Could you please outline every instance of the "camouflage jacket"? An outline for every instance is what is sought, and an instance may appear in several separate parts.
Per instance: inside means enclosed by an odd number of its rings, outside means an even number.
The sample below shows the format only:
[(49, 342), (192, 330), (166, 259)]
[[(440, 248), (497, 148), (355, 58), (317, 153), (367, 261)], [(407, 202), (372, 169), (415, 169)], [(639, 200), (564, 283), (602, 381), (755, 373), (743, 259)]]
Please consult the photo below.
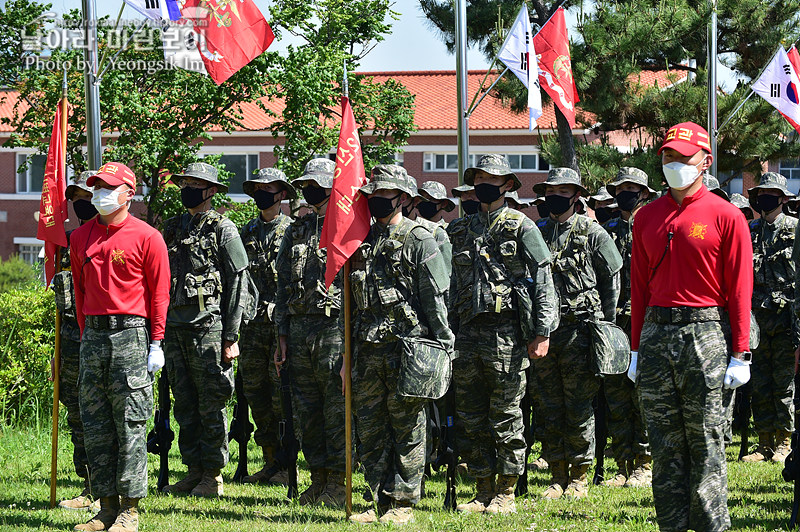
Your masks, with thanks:
[(631, 309), (630, 287), (631, 283), (631, 278), (632, 234), (632, 217), (627, 221), (620, 217), (609, 220), (602, 227), (608, 232), (617, 248), (618, 251), (622, 258), (622, 268), (620, 272), (620, 292), (616, 310), (618, 323), (624, 323), (627, 327), (630, 323)]
[(247, 254), (249, 263), (248, 268), (251, 277), (258, 288), (259, 298), (256, 316), (253, 323), (272, 322), (274, 317), (275, 302), (277, 298), (277, 284), (278, 276), (276, 264), (276, 259), (286, 231), (292, 221), (291, 217), (279, 213), (275, 219), (269, 222), (265, 222), (260, 215), (249, 222), (242, 228), (241, 238)]
[(447, 225), (439, 222), (433, 222), (418, 216), (414, 221), (425, 228), (432, 234), (446, 263), (448, 278), (451, 274), (452, 246), (447, 231)]
[(761, 218), (751, 221), (749, 225), (753, 246), (753, 285), (752, 310), (763, 334), (771, 335), (780, 331), (792, 330), (793, 324), (793, 307), (795, 299), (795, 286), (796, 264), (792, 256), (798, 219), (780, 213), (772, 224)]
[(447, 321), (444, 293), (448, 287), (449, 279), (444, 259), (432, 235), (418, 224), (403, 217), (398, 224), (386, 226), (377, 223), (372, 226), (367, 237), (351, 258), (351, 277), (352, 297), (355, 307), (353, 333), (360, 341), (377, 344), (394, 342), (401, 338), (423, 337), (439, 341), (446, 350), (452, 351), (454, 338)]
[[(516, 287), (528, 283), (531, 288), (528, 295), (532, 304), (532, 323), (523, 328), (533, 331), (535, 335), (548, 337), (557, 324), (557, 303), (551, 271), (548, 267), (551, 257), (546, 245), (532, 221), (522, 213), (505, 205), (491, 213), (479, 212), (454, 221), (450, 225), (451, 240), (458, 245), (453, 247), (453, 272), (450, 291), (451, 305), (451, 322), (456, 332), (481, 314), (509, 312), (518, 313), (519, 299), (515, 294)], [(526, 337), (525, 341), (534, 340)]]
[[(69, 244), (66, 248), (62, 248), (60, 256), (61, 267), (61, 271), (55, 274), (52, 281), (52, 289), (54, 290), (56, 307), (61, 314), (61, 336), (76, 342), (80, 342), (81, 334), (76, 315), (74, 287), (71, 270)], [(71, 231), (66, 233), (68, 244)]]
[(325, 277), (327, 250), (318, 248), (324, 220), (324, 216), (311, 212), (296, 220), (287, 228), (276, 260), (278, 275), (275, 322), (279, 335), (289, 335), (289, 315), (323, 315), (334, 318), (338, 315), (341, 303), (342, 272), (338, 274), (329, 289), (325, 289)]
[(167, 220), (164, 227), (163, 235), (168, 249), (171, 275), (170, 303), (167, 318), (167, 326), (183, 326), (206, 328), (221, 320), (223, 328), (223, 339), (237, 342), (243, 313), (243, 302), (247, 294), (247, 255), (236, 227), (229, 219), (213, 210), (192, 215), (187, 212)]
[(552, 266), (554, 283), (560, 300), (561, 323), (597, 319), (614, 322), (616, 317), (616, 309), (620, 291), (619, 272), (622, 266), (622, 258), (608, 233), (590, 218), (579, 214), (574, 214), (561, 224), (549, 218), (539, 220), (537, 224), (553, 256)]

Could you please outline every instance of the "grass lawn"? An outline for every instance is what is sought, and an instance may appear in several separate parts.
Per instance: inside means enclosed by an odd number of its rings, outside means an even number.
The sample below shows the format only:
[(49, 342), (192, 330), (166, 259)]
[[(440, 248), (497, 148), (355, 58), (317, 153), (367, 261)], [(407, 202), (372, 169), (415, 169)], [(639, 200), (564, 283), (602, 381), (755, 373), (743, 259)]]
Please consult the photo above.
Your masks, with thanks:
[[(483, 530), (536, 532), (597, 530), (608, 531), (657, 531), (651, 489), (619, 489), (592, 487), (589, 498), (581, 501), (544, 501), (536, 496), (547, 486), (549, 475), (531, 474), (531, 495), (517, 500), (518, 514), (511, 516), (473, 516), (442, 511), (443, 475), (436, 474), (427, 484), (428, 495), (415, 510), (416, 523), (405, 529), (428, 531), (462, 531)], [(219, 500), (198, 500), (193, 498), (161, 496), (154, 493), (158, 459), (150, 455), (150, 495), (141, 503), (140, 531), (244, 531), (272, 530), (285, 531), (362, 530), (366, 526), (346, 523), (343, 511), (323, 508), (305, 508), (284, 502), (285, 488), (239, 485), (228, 482), (236, 467), (237, 445), (233, 443), (232, 462), (224, 469), (225, 497)], [(0, 428), (0, 530), (71, 530), (74, 525), (89, 519), (89, 513), (49, 508), (49, 487), (50, 451), (49, 430)], [(729, 506), (734, 530), (767, 531), (787, 528), (792, 497), (792, 486), (781, 479), (781, 466), (774, 464), (744, 464), (729, 461)], [(58, 498), (79, 494), (82, 486), (72, 470), (69, 436), (62, 432), (59, 441)], [(354, 512), (368, 508), (360, 494), (365, 486), (361, 474), (354, 475)], [(185, 471), (179, 460), (176, 444), (171, 450), (171, 479), (179, 478)], [(458, 487), (459, 503), (471, 499), (473, 483), (464, 477)], [(261, 467), (260, 452), (250, 440), (251, 473)], [(300, 490), (309, 484), (309, 474), (301, 457)], [(737, 438), (728, 450), (729, 460), (735, 459), (739, 447)], [(613, 470), (613, 460), (606, 461)]]

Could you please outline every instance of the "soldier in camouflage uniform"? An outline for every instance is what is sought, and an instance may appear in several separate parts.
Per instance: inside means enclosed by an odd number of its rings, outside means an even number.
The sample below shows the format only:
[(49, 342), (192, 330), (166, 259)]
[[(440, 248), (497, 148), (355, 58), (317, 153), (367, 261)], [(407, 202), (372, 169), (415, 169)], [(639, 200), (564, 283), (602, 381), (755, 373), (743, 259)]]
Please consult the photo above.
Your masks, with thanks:
[(201, 497), (215, 497), (223, 495), (222, 469), (228, 462), (227, 420), (226, 405), (231, 398), (234, 388), (232, 362), (239, 354), (239, 333), (248, 292), (247, 255), (236, 226), (227, 218), (210, 208), (214, 194), (227, 192), (227, 187), (218, 180), (217, 168), (205, 163), (191, 163), (183, 173), (173, 177), (181, 188), (182, 203), (188, 212), (166, 220), (163, 235), (168, 246), (172, 279), (165, 343), (166, 365), (174, 398), (174, 416), (180, 427), (179, 446), (183, 463), (188, 466), (188, 473), (181, 481), (163, 488), (165, 493), (187, 493)]
[(591, 337), (586, 322), (596, 320), (615, 321), (619, 295), (619, 272), (623, 262), (610, 236), (589, 217), (574, 213), (579, 194), (588, 194), (577, 172), (569, 168), (554, 168), (549, 171), (547, 181), (534, 185), (534, 192), (544, 196), (550, 211), (550, 217), (536, 222), (552, 255), (553, 280), (558, 294), (561, 318), (559, 327), (551, 335), (550, 351), (547, 357), (534, 360), (533, 365), (541, 396), (541, 422), (543, 426), (543, 454), (550, 466), (553, 481), (542, 496), (555, 500), (563, 495), (575, 498), (585, 497), (588, 493), (587, 472), (594, 458), (595, 440), (595, 422), (592, 401), (601, 386), (590, 361)]
[[(418, 188), (417, 195), (413, 202), (418, 214), (414, 221), (426, 228), (433, 235), (448, 267), (452, 258), (452, 247), (447, 232), (448, 223), (443, 220), (443, 212), (451, 212), (455, 207), (455, 203), (447, 197), (446, 187), (435, 181), (426, 181)], [(416, 185), (416, 181), (412, 176), (408, 176), (412, 187)]]
[[(55, 294), (56, 305), (61, 315), (60, 346), (59, 400), (66, 408), (68, 425), (73, 446), (73, 462), (76, 473), (84, 482), (84, 488), (81, 494), (74, 498), (61, 501), (59, 507), (68, 509), (85, 510), (91, 505), (88, 462), (84, 445), (84, 431), (80, 416), (78, 386), (80, 343), (80, 330), (75, 313), (74, 294), (69, 249), (61, 249), (61, 271), (54, 276), (52, 283)], [(65, 193), (66, 199), (72, 202), (73, 210), (81, 224), (97, 216), (97, 210), (91, 203), (92, 189), (85, 184), (88, 177), (98, 172), (85, 170), (74, 184), (68, 186)], [(68, 243), (71, 232), (67, 232)]]
[[(395, 165), (378, 165), (373, 169), (371, 182), (361, 188), (375, 222), (364, 242), (353, 255), (351, 277), (354, 312), (353, 396), (360, 442), (359, 452), (365, 471), (365, 479), (378, 503), (378, 513), (371, 510), (349, 517), (353, 521), (365, 523), (379, 521), (386, 523), (404, 524), (413, 521), (412, 506), (419, 502), (425, 461), (425, 408), (428, 398), (401, 395), (399, 388), (403, 347), (414, 349), (423, 338), (442, 349), (430, 352), (437, 358), (430, 361), (440, 368), (449, 366), (452, 353), (453, 337), (448, 325), (444, 293), (448, 286), (447, 267), (432, 235), (418, 224), (402, 216), (400, 206), (414, 196), (405, 169)], [(419, 388), (430, 383), (420, 381)]]
[(794, 427), (794, 360), (792, 354), (800, 343), (794, 310), (796, 263), (792, 256), (798, 219), (783, 214), (782, 208), (794, 194), (786, 188), (786, 177), (773, 172), (763, 174), (759, 185), (747, 190), (751, 205), (762, 217), (749, 223), (753, 246), (753, 260), (754, 280), (752, 308), (761, 331), (759, 346), (754, 350), (751, 368), (751, 401), (754, 423), (759, 439), (758, 449), (743, 457), (742, 461), (755, 462), (768, 461), (783, 462), (791, 449), (791, 437)]
[(313, 211), (293, 222), (286, 232), (276, 262), (278, 276), (275, 318), (280, 350), (279, 365), (286, 361), (291, 369), (293, 392), (302, 434), (302, 450), (311, 471), (311, 485), (300, 494), (299, 503), (305, 505), (317, 502), (330, 506), (342, 506), (345, 499), (345, 425), (344, 404), (338, 372), (342, 363), (343, 337), (338, 325), (338, 317), (341, 304), (341, 271), (329, 288), (325, 288), (326, 249), (319, 249), (320, 237), (332, 187), (335, 167), (334, 161), (318, 158), (308, 162), (301, 177), (294, 180), (294, 185), (301, 188), (305, 199)]
[(530, 206), (530, 202), (520, 200), (517, 191), (511, 191), (506, 193), (506, 201), (511, 208), (517, 210), (522, 211)]
[[(624, 374), (604, 376), (603, 388), (608, 409), (608, 432), (612, 439), (612, 454), (618, 466), (618, 474), (613, 478), (605, 481), (604, 485), (616, 487), (650, 487), (652, 479), (651, 462), (645, 424), (633, 382)], [(616, 322), (630, 336), (630, 267), (633, 223), (635, 214), (656, 193), (648, 184), (648, 175), (640, 169), (631, 167), (621, 167), (615, 181), (606, 186), (608, 194), (617, 204), (621, 214), (603, 224), (603, 228), (610, 234), (623, 260), (621, 272), (621, 288), (616, 311)]]
[(281, 170), (274, 168), (260, 169), (258, 176), (243, 183), (243, 192), (254, 199), (260, 212), (259, 216), (247, 223), (241, 231), (241, 238), (248, 256), (250, 275), (258, 289), (259, 300), (255, 318), (242, 327), (239, 366), (245, 395), (256, 426), (254, 442), (262, 448), (265, 462), (263, 469), (243, 479), (244, 483), (285, 483), (288, 479), (285, 472), (279, 472), (270, 479), (265, 476), (266, 471), (272, 467), (279, 443), (278, 423), (282, 416), (280, 389), (280, 380), (273, 364), (273, 357), (276, 347), (274, 322), (277, 293), (277, 276), (276, 258), (281, 244), (292, 219), (281, 212), (281, 202), (285, 199), (292, 200), (298, 198), (295, 189)]
[(450, 190), (454, 198), (458, 198), (464, 215), (477, 213), (480, 208), (480, 202), (478, 201), (474, 191), (474, 187), (470, 185), (461, 185)]
[(754, 219), (754, 215), (753, 210), (750, 205), (747, 199), (742, 195), (737, 193), (733, 193), (730, 198), (730, 202), (734, 205), (741, 210), (747, 220), (750, 221)]
[(541, 358), (547, 354), (549, 338), (556, 325), (556, 299), (549, 265), (550, 255), (540, 233), (529, 218), (505, 205), (505, 192), (518, 189), (521, 185), (504, 155), (491, 154), (482, 157), (476, 167), (465, 170), (464, 181), (473, 186), (484, 208), (480, 212), (463, 218), (450, 230), (458, 244), (453, 251), (453, 273), (451, 285), (451, 320), (456, 336), (456, 348), (459, 355), (454, 364), (457, 421), (456, 426), (457, 446), (476, 480), (476, 495), (473, 500), (458, 507), (461, 512), (515, 513), (514, 488), (518, 477), (525, 470), (526, 444), (520, 403), (524, 395), (529, 358)]
[(703, 183), (709, 191), (713, 193), (726, 201), (731, 201), (726, 191), (720, 188), (720, 184), (716, 177), (715, 177), (707, 173), (703, 177)]
[(594, 216), (598, 223), (603, 224), (615, 217), (614, 213), (617, 208), (614, 198), (603, 185), (594, 195), (589, 197), (587, 202), (590, 209), (594, 212)]

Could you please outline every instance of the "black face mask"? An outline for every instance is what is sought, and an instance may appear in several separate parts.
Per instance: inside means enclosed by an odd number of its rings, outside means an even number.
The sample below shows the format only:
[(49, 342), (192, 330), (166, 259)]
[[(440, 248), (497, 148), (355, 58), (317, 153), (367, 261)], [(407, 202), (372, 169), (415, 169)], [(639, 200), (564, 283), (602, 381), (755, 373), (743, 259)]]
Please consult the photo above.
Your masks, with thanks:
[(326, 200), (328, 196), (326, 189), (320, 187), (314, 186), (308, 186), (303, 188), (303, 195), (307, 203), (315, 206), (320, 204)]
[(625, 212), (632, 212), (638, 203), (642, 191), (637, 192), (629, 191), (621, 191), (616, 194), (615, 198), (618, 205), (621, 210)]
[(391, 215), (397, 208), (393, 202), (401, 195), (399, 194), (391, 198), (388, 198), (375, 196), (368, 198), (368, 206), (371, 214), (374, 218), (379, 219), (385, 218)]
[(763, 195), (759, 195), (756, 200), (756, 204), (760, 211), (765, 214), (769, 213), (776, 209), (779, 205), (782, 197), (770, 195), (765, 194)]
[(545, 203), (548, 207), (551, 214), (559, 216), (567, 211), (572, 206), (571, 199), (575, 196), (566, 197), (554, 194), (545, 196)]
[(478, 213), (480, 206), (480, 202), (475, 200), (465, 200), (460, 202), (463, 209), (464, 213), (468, 215)]
[(536, 204), (537, 211), (540, 218), (545, 218), (549, 217), (550, 213), (550, 209), (546, 203), (541, 203), (537, 205)]
[(500, 190), (501, 186), (487, 183), (483, 183), (475, 185), (474, 189), (477, 197), (480, 202), (486, 204), (491, 204), (500, 198), (503, 194)]
[(200, 188), (195, 188), (187, 186), (181, 189), (181, 201), (184, 207), (188, 209), (195, 208), (204, 202), (206, 198), (204, 198), (204, 192), (212, 187)]
[(258, 189), (254, 192), (253, 196), (256, 204), (259, 210), (264, 210), (268, 209), (273, 206), (276, 202), (275, 196), (279, 193), (272, 193), (265, 190)]
[(608, 207), (601, 207), (596, 209), (595, 210), (595, 216), (598, 223), (603, 224), (613, 218), (612, 210)]
[(80, 220), (85, 221), (92, 219), (98, 212), (94, 205), (88, 200), (81, 199), (79, 200), (74, 200), (72, 203), (73, 209), (76, 215)]
[(417, 205), (417, 209), (420, 215), (424, 218), (430, 220), (439, 212), (440, 208), (438, 204), (433, 202), (427, 201), (422, 201)]
[(410, 205), (403, 205), (401, 208), (402, 213), (404, 217), (408, 218), (409, 217), (413, 210), (413, 206), (409, 204)]

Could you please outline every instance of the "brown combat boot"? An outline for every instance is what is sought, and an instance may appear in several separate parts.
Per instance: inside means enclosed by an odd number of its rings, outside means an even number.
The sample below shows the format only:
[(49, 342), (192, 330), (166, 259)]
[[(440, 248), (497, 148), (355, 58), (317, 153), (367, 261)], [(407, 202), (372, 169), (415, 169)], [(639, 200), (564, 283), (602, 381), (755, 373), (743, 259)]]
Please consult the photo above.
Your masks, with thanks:
[(475, 498), (467, 503), (458, 504), (457, 509), (459, 512), (472, 513), (481, 513), (485, 512), (487, 507), (495, 496), (495, 478), (493, 474), (491, 477), (476, 477), (476, 493)]
[(252, 475), (245, 476), (242, 480), (243, 483), (256, 484), (283, 485), (288, 485), (288, 472), (285, 470), (278, 471), (268, 478), (266, 475), (275, 463), (274, 454), (274, 449), (271, 447), (263, 447), (264, 467), (260, 470)]
[(411, 504), (407, 501), (393, 501), (392, 507), (385, 512), (379, 519), (379, 523), (398, 525), (406, 525), (414, 522), (413, 510)]
[(224, 494), (223, 481), (220, 469), (205, 469), (203, 473), (201, 480), (190, 493), (191, 496), (209, 498), (222, 496)]
[(587, 473), (590, 465), (586, 464), (578, 466), (572, 465), (569, 474), (569, 483), (564, 491), (564, 496), (575, 499), (585, 498), (588, 494), (588, 482)]
[(618, 473), (612, 478), (602, 482), (602, 486), (613, 487), (624, 487), (634, 469), (633, 465), (633, 461), (625, 460), (619, 462), (618, 463)]
[(528, 465), (528, 471), (543, 471), (549, 469), (549, 463), (541, 456)]
[(626, 482), (625, 487), (639, 488), (652, 486), (652, 457), (649, 455), (637, 455), (635, 460), (632, 464), (635, 466), (630, 476)]
[(317, 469), (311, 469), (311, 485), (299, 495), (299, 504), (304, 505), (309, 505), (315, 503), (325, 489), (329, 473), (327, 469), (321, 468)]
[(59, 507), (62, 508), (72, 510), (87, 510), (92, 504), (90, 489), (89, 479), (84, 479), (84, 488), (81, 494), (71, 499), (63, 500), (59, 502)]
[(783, 463), (791, 451), (791, 432), (783, 430), (778, 430), (775, 435), (775, 442), (776, 446), (772, 458), (771, 458), (773, 462), (778, 462)]
[(551, 461), (549, 464), (552, 477), (552, 484), (542, 493), (542, 497), (549, 499), (558, 499), (562, 496), (569, 481), (568, 476), (568, 465), (566, 461), (558, 460), (560, 461)]
[(330, 507), (343, 507), (345, 504), (346, 495), (345, 482), (346, 484), (345, 472), (341, 471), (329, 471), (324, 490), (317, 499), (315, 503)]
[(87, 523), (78, 525), (74, 527), (74, 531), (81, 532), (94, 532), (105, 531), (115, 523), (120, 507), (119, 497), (115, 496), (111, 497), (100, 497), (100, 511)]
[(186, 476), (181, 480), (171, 485), (165, 486), (162, 491), (167, 494), (179, 494), (190, 493), (197, 485), (203, 477), (203, 468), (199, 465), (189, 465)]
[(486, 508), (485, 512), (489, 514), (503, 514), (516, 513), (514, 489), (519, 476), (517, 475), (498, 475), (496, 485), (496, 493), (494, 497)]
[(743, 462), (763, 462), (771, 459), (774, 453), (774, 438), (772, 433), (759, 433), (759, 444), (755, 451), (741, 458)]
[(132, 498), (122, 497), (121, 500), (120, 510), (114, 523), (108, 530), (108, 532), (138, 532), (138, 498)]

